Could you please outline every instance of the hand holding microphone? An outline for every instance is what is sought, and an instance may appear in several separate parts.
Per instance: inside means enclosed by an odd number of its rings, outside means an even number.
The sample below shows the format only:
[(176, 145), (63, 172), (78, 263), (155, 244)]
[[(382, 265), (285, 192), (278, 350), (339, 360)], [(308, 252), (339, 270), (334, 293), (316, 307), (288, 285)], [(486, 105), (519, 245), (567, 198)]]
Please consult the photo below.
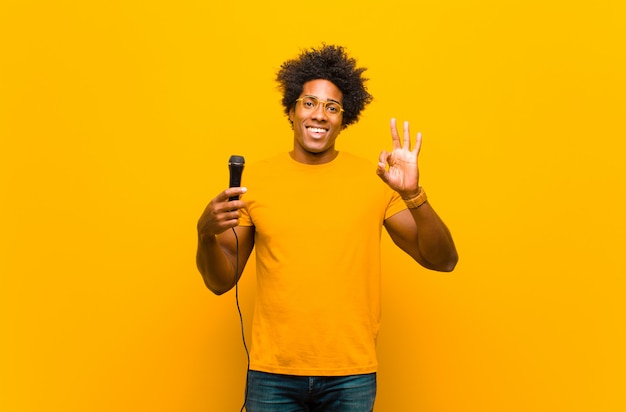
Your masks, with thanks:
[(242, 205), (234, 209), (230, 202), (239, 200), (240, 194), (244, 193), (245, 189), (240, 188), (242, 174), (245, 163), (244, 156), (232, 155), (228, 163), (230, 174), (229, 188), (217, 195), (206, 207), (198, 222), (198, 232), (205, 235), (216, 235), (221, 233), (230, 228), (237, 226), (239, 217), (239, 208), (245, 207)]

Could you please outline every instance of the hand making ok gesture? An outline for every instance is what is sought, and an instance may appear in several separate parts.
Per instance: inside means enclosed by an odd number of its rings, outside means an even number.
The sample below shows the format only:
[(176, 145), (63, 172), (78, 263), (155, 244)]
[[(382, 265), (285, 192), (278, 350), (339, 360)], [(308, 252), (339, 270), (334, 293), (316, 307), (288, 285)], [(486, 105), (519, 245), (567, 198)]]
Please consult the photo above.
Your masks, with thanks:
[(385, 149), (380, 153), (378, 167), (376, 172), (380, 178), (394, 190), (398, 192), (404, 199), (411, 199), (418, 195), (419, 191), (419, 178), (418, 157), (421, 146), (421, 133), (417, 133), (416, 140), (413, 149), (410, 148), (410, 141), (409, 122), (405, 121), (403, 127), (403, 140), (401, 143), (396, 124), (396, 119), (391, 119), (390, 125), (392, 138), (393, 148), (389, 154)]

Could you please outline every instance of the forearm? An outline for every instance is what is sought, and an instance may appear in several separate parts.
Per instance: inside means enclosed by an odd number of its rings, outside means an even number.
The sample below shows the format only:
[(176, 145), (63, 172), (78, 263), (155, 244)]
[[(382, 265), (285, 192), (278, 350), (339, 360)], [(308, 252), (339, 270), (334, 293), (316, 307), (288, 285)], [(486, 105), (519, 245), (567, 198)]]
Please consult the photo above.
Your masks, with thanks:
[(416, 243), (419, 255), (423, 265), (431, 269), (448, 272), (453, 270), (458, 260), (458, 256), (455, 245), (450, 232), (446, 225), (440, 218), (430, 204), (427, 202), (418, 207), (408, 209), (416, 223)]
[(204, 235), (198, 234), (198, 245), (196, 259), (197, 267), (202, 276), (206, 286), (215, 294), (220, 295), (231, 289), (235, 284), (239, 274), (235, 274), (235, 270), (232, 258), (224, 250), (220, 245), (218, 238), (214, 235)]

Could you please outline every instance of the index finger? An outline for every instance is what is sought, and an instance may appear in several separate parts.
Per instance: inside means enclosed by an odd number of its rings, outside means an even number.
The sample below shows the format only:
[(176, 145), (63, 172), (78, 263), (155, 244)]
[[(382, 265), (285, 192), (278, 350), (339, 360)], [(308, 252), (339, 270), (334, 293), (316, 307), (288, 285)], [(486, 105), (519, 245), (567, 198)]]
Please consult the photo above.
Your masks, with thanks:
[(230, 199), (232, 197), (236, 197), (245, 193), (246, 193), (247, 189), (246, 187), (230, 187), (222, 192), (217, 196), (217, 200), (220, 201), (226, 201)]

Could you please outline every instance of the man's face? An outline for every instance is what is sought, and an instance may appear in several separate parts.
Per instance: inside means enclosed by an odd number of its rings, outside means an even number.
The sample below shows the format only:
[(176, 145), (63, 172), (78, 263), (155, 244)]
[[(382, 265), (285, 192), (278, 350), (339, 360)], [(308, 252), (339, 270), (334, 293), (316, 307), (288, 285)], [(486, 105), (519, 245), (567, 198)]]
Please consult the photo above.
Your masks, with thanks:
[(293, 122), (294, 134), (294, 149), (292, 153), (293, 158), (301, 163), (316, 164), (325, 163), (334, 159), (337, 153), (335, 149), (335, 141), (341, 130), (343, 116), (341, 112), (335, 114), (325, 108), (324, 102), (335, 102), (342, 104), (343, 94), (332, 82), (322, 79), (317, 79), (305, 83), (300, 97), (311, 96), (315, 97), (320, 103), (315, 109), (306, 106), (302, 101), (296, 102), (296, 106), (289, 111), (289, 118)]

